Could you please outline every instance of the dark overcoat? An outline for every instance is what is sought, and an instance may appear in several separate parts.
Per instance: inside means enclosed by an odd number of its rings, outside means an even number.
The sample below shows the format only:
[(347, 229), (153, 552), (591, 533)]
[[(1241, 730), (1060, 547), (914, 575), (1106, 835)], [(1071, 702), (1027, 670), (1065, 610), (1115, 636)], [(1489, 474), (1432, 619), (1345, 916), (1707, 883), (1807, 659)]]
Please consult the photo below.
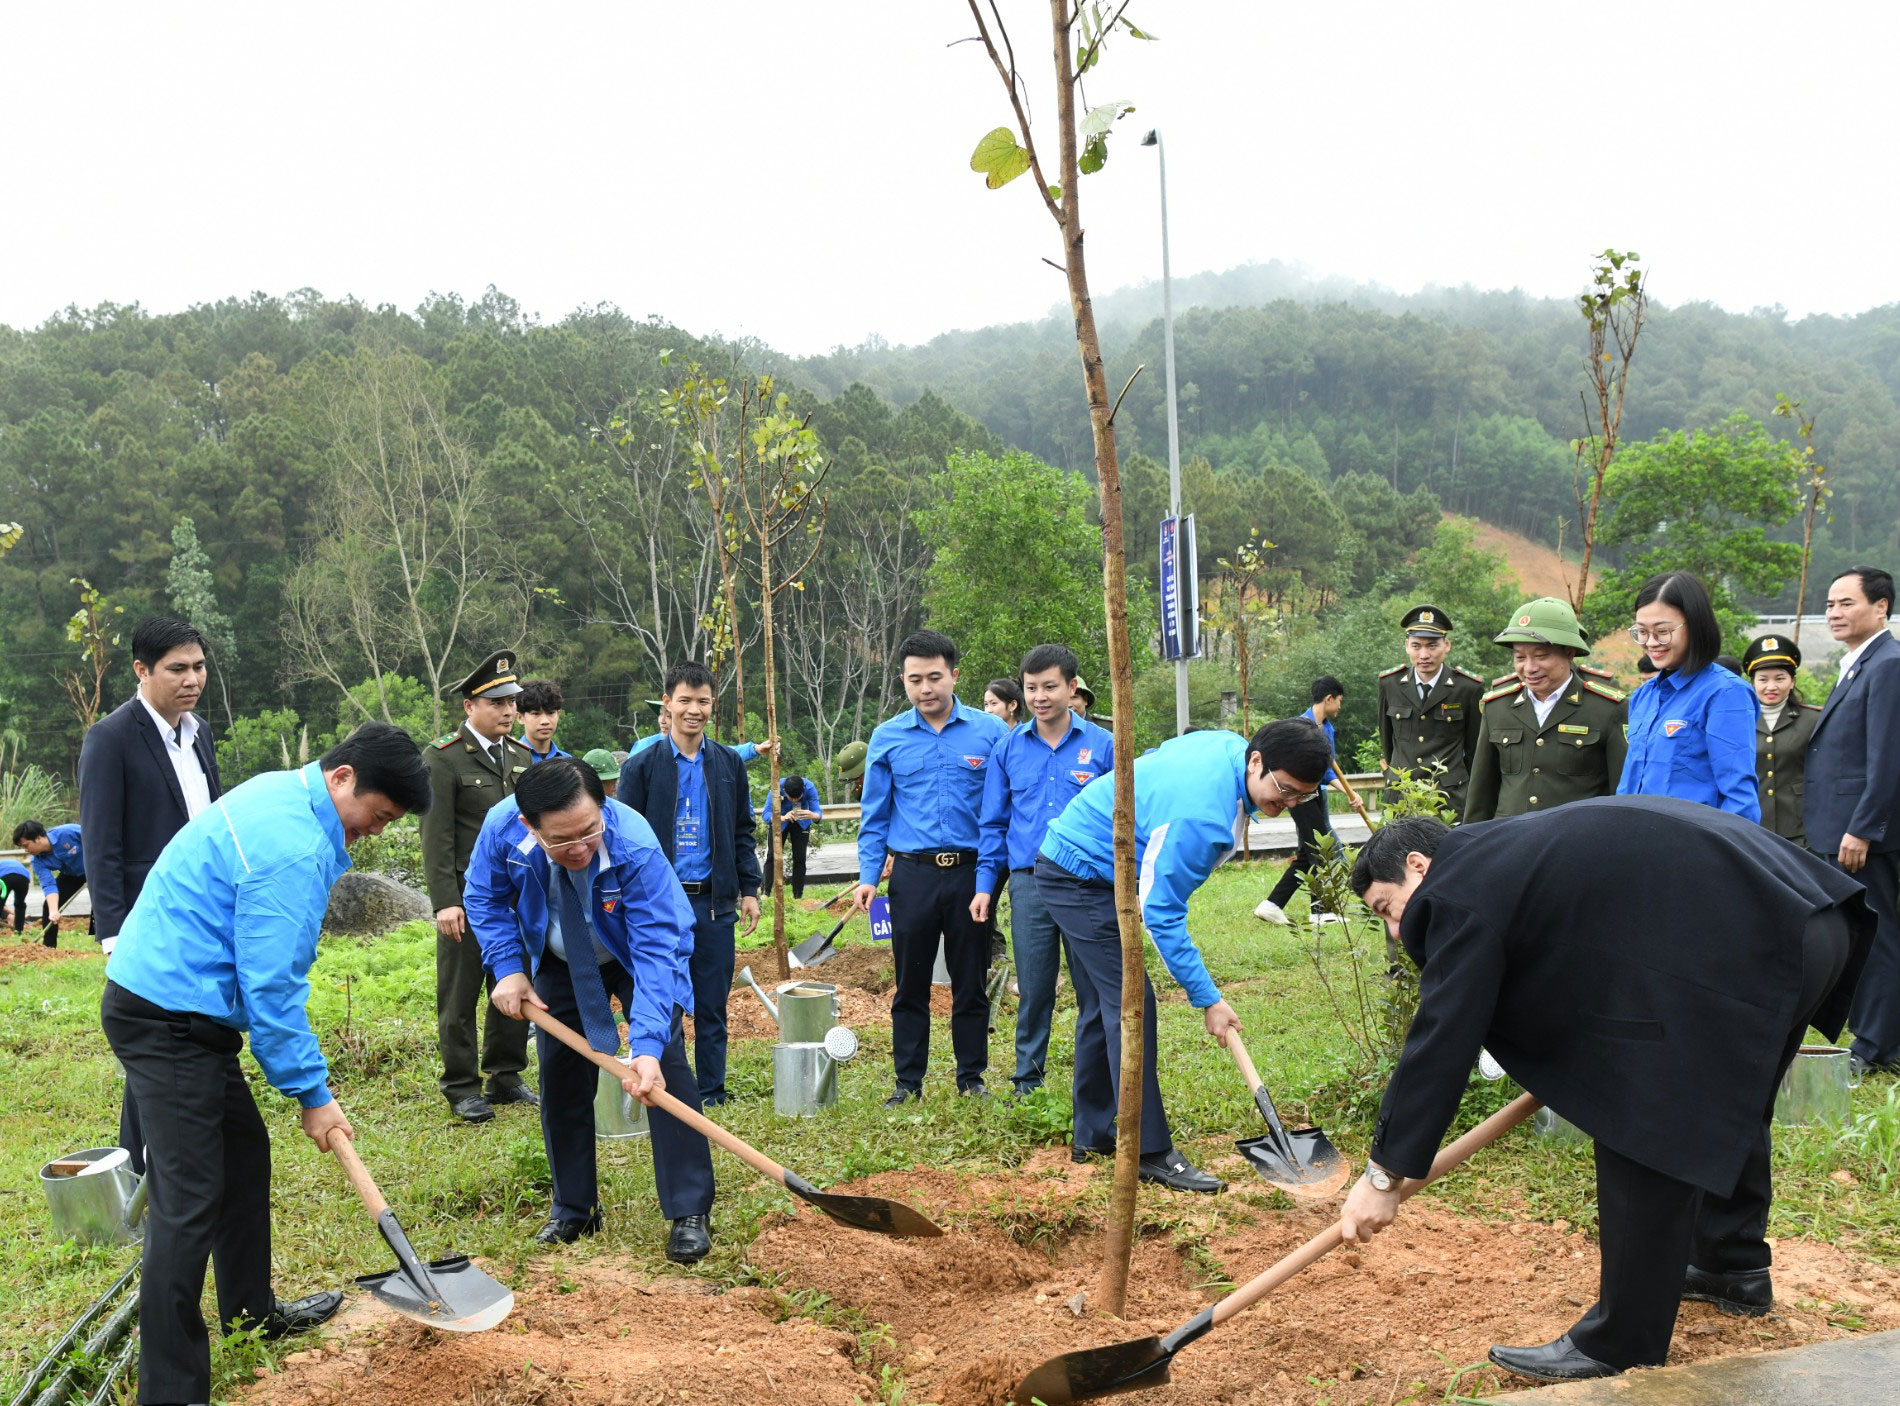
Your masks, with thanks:
[(1371, 1157), (1394, 1174), (1423, 1176), (1457, 1110), (1481, 1046), (1488, 1049), (1518, 1083), (1590, 1136), (1641, 1165), (1723, 1196), (1732, 1193), (1770, 1100), (1802, 986), (1802, 938), (1808, 917), (1842, 907), (1855, 936), (1848, 967), (1811, 1022), (1833, 1038), (1841, 1029), (1873, 923), (1857, 881), (1752, 821), (1675, 797), (1629, 796), (1581, 800), (1554, 810), (1463, 827), (1446, 836), (1404, 912), (1399, 937), (1420, 968), (1420, 1004), (1380, 1110)]

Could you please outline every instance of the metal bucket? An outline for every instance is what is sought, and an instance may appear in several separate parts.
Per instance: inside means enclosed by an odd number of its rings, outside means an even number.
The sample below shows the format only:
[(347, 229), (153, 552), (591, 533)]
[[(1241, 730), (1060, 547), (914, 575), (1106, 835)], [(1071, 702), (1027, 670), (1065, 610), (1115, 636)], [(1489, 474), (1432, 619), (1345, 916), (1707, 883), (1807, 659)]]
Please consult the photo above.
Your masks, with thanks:
[(838, 1101), (837, 1061), (830, 1055), (822, 1042), (781, 1043), (773, 1047), (774, 1109), (779, 1116), (790, 1117), (812, 1116)]
[[(595, 1135), (598, 1140), (623, 1140), (648, 1136), (650, 1130), (646, 1105), (625, 1092), (618, 1078), (603, 1068), (598, 1071), (599, 1079), (593, 1107)], [(630, 1069), (631, 1059), (623, 1056), (619, 1062)]]
[(1850, 1091), (1858, 1084), (1852, 1075), (1849, 1051), (1839, 1047), (1820, 1045), (1802, 1046), (1777, 1091), (1773, 1115), (1774, 1123), (1789, 1126), (1803, 1126), (1846, 1121), (1851, 1111)]
[(837, 986), (809, 981), (794, 981), (782, 984), (776, 989), (780, 1038), (782, 1044), (822, 1043), (827, 1032), (837, 1023)]
[(93, 1165), (76, 1174), (65, 1175), (55, 1171), (53, 1161), (42, 1167), (39, 1177), (49, 1205), (54, 1233), (58, 1238), (105, 1244), (134, 1242), (142, 1237), (142, 1223), (133, 1224), (142, 1208), (136, 1195), (142, 1179), (129, 1168), (130, 1154), (122, 1147), (88, 1149), (54, 1161), (83, 1161)]
[(1547, 1107), (1541, 1107), (1532, 1116), (1532, 1127), (1537, 1136), (1558, 1145), (1587, 1143), (1591, 1141), (1589, 1135)]

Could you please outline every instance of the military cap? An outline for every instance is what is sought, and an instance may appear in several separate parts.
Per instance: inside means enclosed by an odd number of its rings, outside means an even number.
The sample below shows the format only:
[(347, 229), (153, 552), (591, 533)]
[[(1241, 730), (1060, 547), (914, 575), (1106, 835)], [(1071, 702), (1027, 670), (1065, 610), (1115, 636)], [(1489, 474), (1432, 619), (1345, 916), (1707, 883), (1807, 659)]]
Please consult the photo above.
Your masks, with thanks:
[(864, 774), (868, 747), (866, 743), (860, 740), (849, 743), (837, 754), (835, 762), (839, 776), (844, 779), (856, 779)]
[(583, 763), (595, 771), (596, 775), (604, 782), (617, 780), (619, 773), (619, 765), (612, 752), (605, 749), (596, 748), (587, 751), (582, 758)]
[(1096, 696), (1094, 692), (1088, 685), (1083, 677), (1078, 673), (1075, 678), (1076, 693), (1082, 698), (1086, 706), (1093, 707), (1096, 701)]
[(662, 698), (652, 698), (645, 701), (646, 706), (653, 708), (657, 711), (665, 707), (667, 702)]
[(522, 691), (517, 672), (517, 653), (510, 649), (502, 649), (488, 656), (464, 679), (451, 688), (465, 698), (497, 699), (516, 695)]
[(1781, 668), (1793, 673), (1800, 667), (1802, 655), (1794, 639), (1778, 635), (1763, 635), (1751, 641), (1742, 657), (1742, 673), (1751, 677), (1756, 670), (1762, 668)]
[(1504, 630), (1494, 637), (1494, 643), (1506, 646), (1517, 643), (1543, 644), (1566, 647), (1587, 655), (1590, 646), (1569, 603), (1559, 598), (1541, 597), (1524, 603), (1514, 610)]
[(1425, 638), (1443, 638), (1453, 631), (1452, 619), (1441, 609), (1432, 604), (1421, 604), (1411, 609), (1403, 618), (1401, 623), (1402, 629), (1407, 635)]

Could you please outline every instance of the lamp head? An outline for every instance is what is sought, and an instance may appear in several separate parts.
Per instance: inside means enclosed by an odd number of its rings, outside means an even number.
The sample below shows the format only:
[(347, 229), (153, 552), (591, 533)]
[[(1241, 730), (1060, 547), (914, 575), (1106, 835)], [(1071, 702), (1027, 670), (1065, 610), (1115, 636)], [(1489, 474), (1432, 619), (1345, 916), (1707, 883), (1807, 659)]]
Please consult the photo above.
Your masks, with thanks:
[(1160, 142), (1158, 129), (1150, 129), (1142, 139), (1140, 144), (1144, 146), (1158, 146)]

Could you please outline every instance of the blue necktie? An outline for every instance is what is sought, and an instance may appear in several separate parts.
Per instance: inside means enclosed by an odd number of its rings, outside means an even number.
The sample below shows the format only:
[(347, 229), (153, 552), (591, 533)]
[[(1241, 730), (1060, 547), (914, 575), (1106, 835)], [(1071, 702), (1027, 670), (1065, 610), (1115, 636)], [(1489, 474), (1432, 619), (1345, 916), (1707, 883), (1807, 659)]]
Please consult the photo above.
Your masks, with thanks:
[(561, 921), (570, 975), (584, 1032), (591, 1047), (604, 1054), (619, 1054), (620, 1036), (596, 958), (594, 939), (577, 897), (575, 882), (570, 872), (555, 866), (553, 872), (561, 906)]

